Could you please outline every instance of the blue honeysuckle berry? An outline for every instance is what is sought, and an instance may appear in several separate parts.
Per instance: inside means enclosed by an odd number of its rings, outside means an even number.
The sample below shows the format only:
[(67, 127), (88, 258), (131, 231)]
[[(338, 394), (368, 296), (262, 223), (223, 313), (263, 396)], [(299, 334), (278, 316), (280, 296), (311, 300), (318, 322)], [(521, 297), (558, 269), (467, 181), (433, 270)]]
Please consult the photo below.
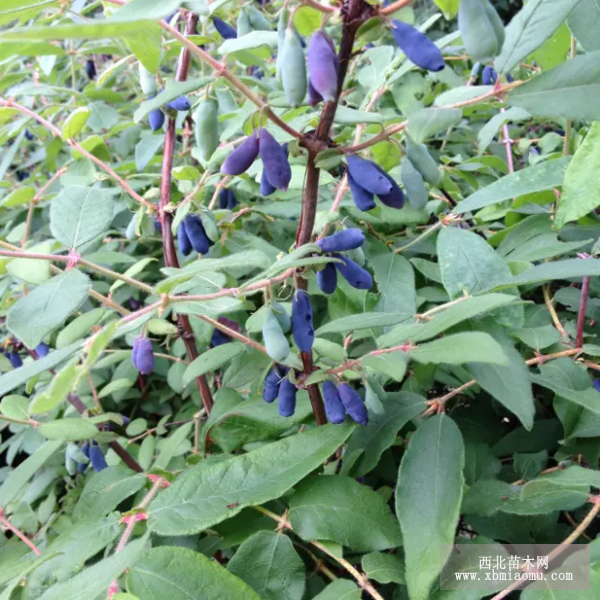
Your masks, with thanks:
[(95, 445), (92, 445), (89, 450), (89, 456), (92, 467), (94, 471), (99, 472), (103, 470), (108, 467), (108, 465), (104, 456), (104, 455), (99, 447)]
[(143, 336), (138, 336), (134, 342), (134, 344), (131, 357), (133, 366), (142, 374), (146, 375), (152, 373), (154, 366), (154, 357), (151, 339)]
[(228, 175), (239, 175), (245, 172), (253, 163), (258, 156), (259, 152), (259, 139), (254, 132), (248, 137), (236, 148), (227, 157), (221, 168), (221, 172)]
[(227, 208), (230, 210), (234, 210), (239, 204), (233, 190), (229, 189), (228, 188), (227, 203)]
[(488, 65), (484, 67), (482, 74), (482, 83), (485, 85), (493, 85), (497, 81), (498, 77), (497, 73), (493, 67)]
[(323, 252), (338, 252), (356, 249), (363, 245), (365, 238), (364, 234), (359, 228), (350, 228), (339, 231), (334, 234), (321, 239), (317, 243)]
[(296, 399), (297, 389), (294, 383), (293, 383), (286, 377), (281, 382), (279, 386), (278, 403), (278, 413), (283, 417), (290, 417), (294, 414), (296, 405)]
[(274, 137), (264, 128), (259, 128), (259, 154), (263, 164), (263, 171), (269, 183), (274, 187), (283, 191), (286, 191), (291, 180), (291, 168), (288, 161), (286, 149), (276, 141)]
[(366, 212), (375, 208), (376, 204), (374, 200), (374, 195), (361, 187), (348, 172), (347, 177), (348, 183), (354, 203), (359, 210)]
[(8, 353), (8, 358), (10, 362), (14, 369), (16, 369), (22, 366), (23, 362), (21, 357), (18, 353), (13, 351), (13, 352)]
[(312, 308), (308, 294), (303, 290), (297, 290), (293, 297), (292, 306), (292, 323), (293, 337), (296, 344), (301, 352), (307, 353), (311, 352), (314, 340), (314, 332)]
[(391, 191), (387, 194), (379, 194), (378, 197), (382, 203), (391, 208), (398, 209), (402, 209), (404, 205), (404, 194), (393, 178), (377, 165), (376, 166), (380, 173), (386, 177), (391, 185)]
[(233, 39), (237, 38), (237, 30), (232, 26), (217, 17), (213, 17), (213, 23), (216, 29), (221, 36), (225, 39)]
[(334, 263), (339, 272), (353, 288), (364, 290), (370, 290), (373, 285), (373, 280), (371, 274), (349, 258), (342, 255), (335, 255), (343, 262), (339, 263)]
[(264, 401), (268, 403), (272, 403), (278, 397), (279, 393), (280, 379), (280, 375), (275, 368), (270, 371), (265, 380), (263, 390), (263, 397)]
[(210, 343), (210, 347), (213, 348), (231, 342), (231, 338), (221, 331), (215, 328), (211, 337)]
[(15, 170), (15, 175), (18, 181), (21, 182), (30, 177), (30, 173), (24, 170)]
[(222, 209), (227, 209), (228, 199), (228, 194), (229, 190), (226, 188), (222, 188), (219, 192), (219, 208)]
[(322, 292), (326, 294), (332, 294), (335, 292), (337, 285), (337, 271), (333, 263), (327, 263), (322, 270), (317, 272), (317, 283)]
[(97, 74), (96, 69), (95, 63), (92, 59), (88, 59), (86, 63), (85, 69), (87, 75), (90, 80), (94, 80), (95, 79)]
[(50, 349), (48, 345), (46, 343), (42, 342), (35, 348), (36, 355), (40, 358), (44, 357), (48, 354)]
[(192, 246), (189, 238), (183, 221), (179, 224), (177, 233), (179, 249), (185, 257), (192, 252)]
[(336, 424), (342, 423), (345, 420), (346, 410), (334, 383), (330, 381), (324, 381), (322, 387), (325, 411), (328, 418), (331, 423)]
[(348, 415), (357, 423), (363, 425), (368, 425), (368, 413), (366, 407), (358, 393), (346, 383), (342, 383), (337, 388), (338, 393)]
[(25, 136), (28, 141), (32, 141), (36, 138), (35, 137), (28, 128), (25, 131)]
[(592, 382), (593, 386), (596, 391), (600, 392), (600, 379), (593, 379)]
[(166, 107), (170, 108), (177, 111), (182, 112), (188, 111), (191, 107), (190, 103), (186, 96), (181, 96), (167, 103), (166, 102)]
[(420, 68), (435, 72), (442, 70), (445, 65), (442, 53), (438, 47), (425, 35), (407, 23), (396, 20), (392, 20), (392, 34), (396, 43), (407, 57), (411, 61)]
[(323, 30), (318, 30), (312, 36), (308, 47), (307, 58), (308, 72), (311, 86), (324, 100), (329, 101), (335, 100), (338, 84), (338, 58), (335, 51), (335, 47), (331, 39)]
[(324, 100), (320, 93), (314, 88), (311, 81), (309, 77), (308, 84), (308, 102), (310, 106), (315, 106)]
[(189, 215), (184, 218), (183, 224), (189, 240), (193, 249), (200, 254), (206, 254), (210, 251), (210, 247), (214, 244), (207, 235), (202, 222), (198, 216), (194, 215)]
[(369, 193), (378, 195), (383, 194), (389, 194), (392, 190), (392, 185), (387, 174), (382, 173), (377, 164), (372, 161), (367, 160), (355, 155), (347, 156), (348, 173), (358, 185)]
[(165, 119), (165, 115), (161, 109), (155, 109), (149, 113), (149, 124), (152, 130), (156, 131), (162, 128), (164, 124)]

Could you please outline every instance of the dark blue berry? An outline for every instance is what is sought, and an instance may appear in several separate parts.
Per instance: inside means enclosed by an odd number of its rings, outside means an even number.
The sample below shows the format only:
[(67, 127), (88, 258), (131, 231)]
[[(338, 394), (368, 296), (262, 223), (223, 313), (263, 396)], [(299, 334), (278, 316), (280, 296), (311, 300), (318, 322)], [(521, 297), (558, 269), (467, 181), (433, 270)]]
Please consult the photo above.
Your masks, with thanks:
[(337, 286), (337, 272), (335, 267), (333, 263), (327, 263), (322, 271), (317, 272), (317, 282), (320, 289), (326, 294), (330, 294), (334, 293)]
[(435, 72), (442, 70), (445, 65), (442, 53), (436, 45), (425, 35), (407, 23), (396, 20), (392, 20), (392, 33), (396, 43), (407, 57), (411, 61), (420, 68)]
[(298, 290), (294, 295), (292, 305), (292, 319), (293, 337), (296, 344), (301, 352), (307, 353), (311, 352), (314, 340), (314, 330), (312, 318), (312, 308), (308, 294), (303, 290)]
[(336, 424), (342, 423), (345, 419), (346, 411), (340, 397), (335, 385), (330, 381), (324, 381), (322, 385), (324, 404), (327, 416), (330, 422)]
[(368, 412), (359, 394), (347, 384), (343, 383), (338, 386), (337, 390), (340, 398), (349, 416), (357, 423), (364, 425), (368, 425)]
[(350, 250), (358, 248), (363, 245), (365, 238), (364, 234), (359, 228), (348, 228), (332, 235), (321, 239), (317, 243), (324, 252), (338, 252)]

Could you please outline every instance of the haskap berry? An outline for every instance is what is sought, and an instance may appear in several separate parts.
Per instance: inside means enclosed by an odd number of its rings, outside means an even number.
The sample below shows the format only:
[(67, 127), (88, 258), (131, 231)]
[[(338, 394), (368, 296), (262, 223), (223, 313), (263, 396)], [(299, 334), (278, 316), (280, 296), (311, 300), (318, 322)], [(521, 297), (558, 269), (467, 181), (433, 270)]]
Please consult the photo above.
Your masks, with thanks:
[(193, 249), (200, 254), (206, 254), (210, 251), (210, 247), (214, 244), (207, 235), (203, 225), (199, 217), (195, 215), (187, 215), (183, 222), (189, 240)]
[(149, 113), (149, 124), (152, 130), (156, 131), (162, 128), (164, 124), (165, 119), (165, 115), (161, 109), (155, 109)]
[(42, 342), (36, 346), (35, 351), (39, 358), (42, 358), (46, 356), (49, 352), (49, 347), (46, 343)]
[(189, 238), (183, 220), (178, 227), (177, 233), (179, 249), (185, 257), (192, 252), (192, 246)]
[(375, 165), (383, 176), (388, 180), (392, 187), (391, 191), (387, 194), (377, 194), (382, 203), (391, 208), (398, 209), (402, 209), (404, 205), (404, 194), (393, 178), (388, 175), (379, 165)]
[(342, 423), (345, 419), (346, 411), (339, 394), (334, 383), (330, 381), (324, 381), (322, 387), (325, 411), (328, 418), (331, 423), (336, 424)]
[(88, 59), (86, 63), (85, 69), (87, 75), (90, 80), (94, 80), (95, 79), (97, 74), (96, 69), (95, 63), (92, 59)]
[(281, 382), (279, 387), (278, 402), (278, 413), (284, 417), (290, 417), (295, 413), (297, 388), (294, 383), (291, 382), (288, 378), (284, 378)]
[(216, 17), (213, 17), (213, 23), (216, 29), (221, 36), (225, 39), (233, 39), (237, 38), (237, 30), (233, 27), (224, 21)]
[(320, 93), (314, 88), (309, 78), (308, 83), (308, 102), (310, 106), (315, 106), (324, 100)]
[(13, 351), (13, 352), (8, 353), (8, 358), (12, 366), (16, 369), (22, 366), (23, 363), (21, 357), (18, 353)]
[(131, 357), (133, 366), (142, 374), (151, 374), (154, 368), (154, 357), (151, 340), (143, 335), (135, 339)]
[(239, 175), (245, 172), (252, 164), (259, 154), (259, 137), (254, 133), (248, 137), (236, 148), (229, 155), (226, 159), (221, 168), (221, 172), (228, 175)]
[(297, 290), (293, 297), (292, 306), (292, 321), (293, 337), (296, 344), (301, 352), (307, 353), (311, 352), (314, 340), (314, 332), (312, 308), (308, 294), (303, 290)]
[(166, 107), (170, 108), (177, 111), (183, 112), (188, 111), (191, 107), (190, 103), (186, 96), (180, 96), (177, 98), (167, 103), (166, 102)]
[(338, 386), (337, 389), (339, 396), (349, 416), (357, 423), (363, 425), (368, 425), (368, 412), (359, 394), (347, 384), (343, 383)]
[(600, 392), (600, 379), (593, 379), (592, 382), (593, 386), (596, 391)]
[(227, 207), (229, 210), (233, 210), (239, 204), (233, 190), (229, 189), (228, 190), (227, 203)]
[(272, 403), (278, 397), (279, 393), (279, 389), (281, 377), (279, 372), (275, 368), (270, 371), (265, 380), (264, 384), (263, 393), (263, 397), (264, 401), (268, 403)]
[(28, 141), (32, 141), (36, 138), (35, 137), (28, 128), (25, 131), (25, 136)]
[(377, 195), (390, 193), (392, 190), (392, 186), (387, 175), (382, 174), (375, 162), (367, 160), (355, 155), (350, 155), (347, 157), (348, 173), (358, 185), (369, 192)]
[(438, 47), (425, 35), (407, 23), (396, 20), (392, 20), (392, 34), (396, 43), (407, 57), (411, 61), (420, 68), (435, 72), (442, 70), (445, 65), (442, 53)]
[(482, 83), (485, 85), (493, 85), (497, 80), (498, 76), (496, 70), (492, 66), (486, 65), (482, 72)]
[(95, 445), (92, 445), (89, 450), (89, 458), (92, 465), (94, 471), (99, 472), (103, 470), (108, 467), (108, 465), (104, 456), (104, 455), (99, 447)]
[(307, 56), (309, 79), (314, 90), (326, 101), (334, 101), (337, 93), (338, 65), (338, 58), (335, 52), (335, 47), (332, 41), (324, 31), (320, 30), (313, 34), (310, 41)]
[(337, 271), (333, 263), (327, 263), (322, 270), (317, 272), (317, 283), (322, 292), (326, 294), (333, 294), (337, 286)]
[(225, 209), (227, 208), (228, 196), (228, 189), (224, 188), (222, 188), (219, 193), (219, 208), (221, 209)]
[(259, 154), (263, 164), (264, 173), (269, 183), (274, 187), (283, 191), (286, 191), (291, 180), (291, 169), (285, 150), (265, 128), (259, 128)]
[(374, 195), (361, 187), (348, 172), (347, 177), (348, 183), (354, 203), (359, 210), (366, 212), (375, 208), (376, 204), (374, 200)]
[(364, 269), (352, 260), (342, 255), (335, 255), (343, 262), (334, 264), (340, 273), (353, 288), (364, 290), (371, 290), (373, 283), (373, 279), (369, 272)]
[(347, 228), (327, 237), (320, 239), (317, 243), (323, 252), (337, 252), (346, 251), (358, 248), (363, 245), (365, 238), (364, 234), (359, 228)]

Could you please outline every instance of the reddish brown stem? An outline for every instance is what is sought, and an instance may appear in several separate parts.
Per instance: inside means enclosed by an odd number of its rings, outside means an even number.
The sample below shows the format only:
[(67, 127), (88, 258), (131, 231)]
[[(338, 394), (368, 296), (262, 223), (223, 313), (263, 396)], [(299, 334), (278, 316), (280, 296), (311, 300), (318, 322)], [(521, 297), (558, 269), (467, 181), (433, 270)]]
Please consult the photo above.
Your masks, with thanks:
[(590, 279), (588, 275), (587, 277), (583, 277), (580, 302), (577, 325), (576, 344), (577, 348), (581, 348), (583, 344), (583, 339), (587, 302), (589, 293)]

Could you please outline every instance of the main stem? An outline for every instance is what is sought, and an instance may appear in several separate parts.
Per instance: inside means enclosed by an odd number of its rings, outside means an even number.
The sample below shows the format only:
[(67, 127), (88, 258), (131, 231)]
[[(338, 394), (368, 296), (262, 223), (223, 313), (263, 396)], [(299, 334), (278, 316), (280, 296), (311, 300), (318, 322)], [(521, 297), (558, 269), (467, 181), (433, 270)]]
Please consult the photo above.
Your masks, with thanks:
[[(161, 185), (160, 212), (162, 226), (163, 246), (164, 258), (166, 266), (174, 268), (180, 268), (172, 232), (172, 213), (163, 210), (171, 201), (171, 176), (176, 139), (176, 123), (174, 118), (168, 116), (166, 131), (163, 160)], [(198, 354), (195, 341), (195, 337), (187, 315), (178, 314), (178, 323), (190, 362), (197, 358)], [(196, 377), (196, 382), (206, 411), (210, 414), (213, 404), (211, 391), (205, 376)], [(176, 77), (177, 81), (186, 81), (190, 62), (190, 50), (184, 46), (181, 51), (178, 63)], [(186, 36), (194, 33), (198, 17), (190, 12), (186, 24)]]

